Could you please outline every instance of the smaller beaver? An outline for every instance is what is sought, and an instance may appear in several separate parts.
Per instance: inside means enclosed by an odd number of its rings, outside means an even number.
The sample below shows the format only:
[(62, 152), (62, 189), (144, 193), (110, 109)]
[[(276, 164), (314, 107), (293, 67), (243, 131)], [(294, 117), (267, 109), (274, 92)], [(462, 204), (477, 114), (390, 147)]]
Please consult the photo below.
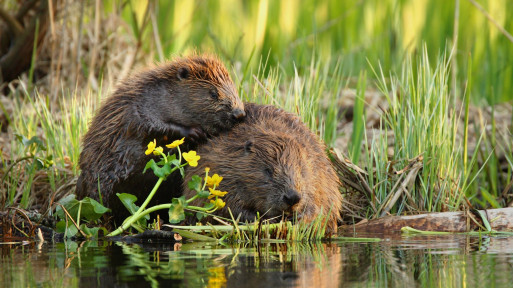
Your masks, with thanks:
[[(129, 214), (115, 193), (130, 193), (136, 195), (140, 206), (157, 181), (157, 177), (150, 171), (142, 173), (147, 162), (154, 156), (144, 154), (149, 141), (156, 139), (159, 146), (163, 146), (183, 137), (187, 140), (182, 151), (195, 148), (199, 142), (205, 142), (206, 138), (232, 128), (234, 124), (245, 117), (244, 106), (230, 77), (223, 63), (215, 57), (195, 55), (190, 57), (177, 58), (173, 61), (139, 73), (120, 83), (112, 96), (106, 100), (96, 113), (82, 142), (83, 149), (80, 155), (79, 164), (82, 171), (77, 182), (76, 193), (79, 199), (87, 196), (98, 200), (100, 190), (104, 205), (112, 209), (116, 222), (122, 221)], [(174, 197), (180, 196), (182, 192), (182, 180), (178, 172), (173, 174), (160, 187), (151, 204), (168, 203)]]
[[(336, 232), (342, 205), (342, 196), (339, 190), (340, 182), (325, 152), (325, 145), (300, 121), (299, 117), (274, 107), (245, 103), (246, 117), (244, 122), (238, 124), (231, 130), (209, 140), (198, 148), (198, 154), (202, 157), (197, 167), (187, 167), (184, 183), (185, 197), (189, 198), (196, 194), (185, 185), (194, 174), (203, 175), (206, 167), (210, 168), (211, 173), (216, 173), (223, 177), (219, 190), (229, 192), (222, 198), (226, 203), (225, 207), (213, 213), (217, 215), (229, 218), (228, 206), (236, 219), (239, 215), (241, 221), (254, 221), (257, 213), (265, 219), (274, 218), (281, 219), (282, 214), (289, 218), (294, 211), (302, 221), (311, 221), (320, 213), (330, 213), (328, 223), (328, 231)], [(196, 199), (191, 205), (201, 206), (205, 199)], [(191, 216), (187, 222), (195, 222)]]

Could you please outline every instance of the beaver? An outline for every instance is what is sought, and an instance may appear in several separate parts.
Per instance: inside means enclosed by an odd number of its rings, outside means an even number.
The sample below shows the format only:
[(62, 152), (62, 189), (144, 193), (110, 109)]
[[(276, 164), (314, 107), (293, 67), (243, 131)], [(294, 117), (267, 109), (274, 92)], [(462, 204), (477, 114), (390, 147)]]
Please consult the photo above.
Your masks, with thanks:
[[(105, 206), (110, 207), (117, 223), (130, 215), (115, 193), (126, 192), (137, 196), (139, 205), (145, 199), (157, 181), (157, 177), (150, 171), (142, 173), (146, 163), (155, 155), (145, 156), (145, 151), (149, 142), (156, 138), (158, 145), (162, 146), (185, 136), (186, 141), (181, 151), (192, 149), (208, 138), (232, 127), (245, 116), (244, 106), (226, 68), (217, 57), (209, 55), (195, 55), (186, 57), (179, 57), (170, 62), (137, 73), (118, 85), (116, 90), (101, 106), (92, 120), (88, 131), (82, 139), (82, 150), (79, 161), (81, 172), (76, 185), (76, 194), (79, 199), (87, 196), (99, 200), (99, 189)], [(178, 172), (173, 174), (161, 186), (150, 205), (170, 202), (171, 198), (180, 196), (182, 180)]]
[[(273, 218), (280, 220), (283, 214), (288, 217), (297, 212), (298, 220), (311, 221), (320, 213), (329, 213), (327, 230), (336, 232), (342, 206), (342, 195), (339, 190), (340, 183), (336, 173), (325, 153), (326, 147), (310, 129), (295, 115), (274, 107), (245, 103), (246, 119), (231, 130), (209, 140), (198, 148), (197, 153), (202, 156), (198, 166), (185, 168), (184, 193), (187, 199), (195, 195), (195, 191), (189, 189), (186, 183), (195, 175), (204, 175), (206, 166), (210, 168), (211, 174), (216, 173), (223, 177), (220, 187), (215, 189), (229, 192), (223, 198), (226, 204), (224, 208), (218, 210), (213, 214), (229, 218), (228, 206), (235, 218), (240, 217), (240, 221), (253, 221), (258, 214), (265, 219)], [(200, 198), (190, 204), (201, 207), (205, 200)], [(190, 216), (186, 221), (190, 224), (196, 221)]]

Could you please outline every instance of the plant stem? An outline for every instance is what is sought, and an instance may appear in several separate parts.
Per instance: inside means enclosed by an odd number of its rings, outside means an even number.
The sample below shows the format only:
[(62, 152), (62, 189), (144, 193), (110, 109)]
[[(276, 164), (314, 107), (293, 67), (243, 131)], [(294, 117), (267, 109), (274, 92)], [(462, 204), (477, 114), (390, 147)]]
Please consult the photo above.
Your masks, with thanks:
[(190, 203), (191, 202), (198, 198), (200, 196), (197, 194), (195, 195), (191, 198), (187, 200), (186, 199), (186, 203)]
[[(124, 222), (122, 226), (118, 227), (119, 228), (106, 236), (114, 236), (118, 235), (127, 229), (135, 222), (143, 216), (141, 215), (145, 215), (151, 212), (146, 212), (150, 210), (155, 211), (151, 209), (151, 208), (143, 212), (145, 208), (149, 203), (161, 184), (164, 180), (164, 177), (160, 177), (159, 179), (150, 193), (143, 204), (140, 207), (137, 212), (136, 212)], [(157, 205), (160, 206), (162, 205)]]

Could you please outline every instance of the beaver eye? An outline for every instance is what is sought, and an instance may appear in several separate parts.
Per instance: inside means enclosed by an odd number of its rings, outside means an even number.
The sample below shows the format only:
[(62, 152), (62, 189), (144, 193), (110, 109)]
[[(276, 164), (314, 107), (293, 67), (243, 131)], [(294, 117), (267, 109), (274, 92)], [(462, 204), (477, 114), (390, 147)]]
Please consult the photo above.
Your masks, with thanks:
[(214, 100), (218, 100), (219, 99), (219, 95), (217, 91), (215, 90), (210, 90), (210, 94), (211, 96)]

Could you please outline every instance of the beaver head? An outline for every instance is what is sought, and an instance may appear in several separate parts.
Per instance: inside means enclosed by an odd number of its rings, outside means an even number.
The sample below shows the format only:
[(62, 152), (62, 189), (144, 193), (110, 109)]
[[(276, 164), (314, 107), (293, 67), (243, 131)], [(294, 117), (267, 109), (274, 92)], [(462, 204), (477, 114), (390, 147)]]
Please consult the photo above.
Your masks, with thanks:
[[(214, 213), (229, 218), (228, 207), (232, 212), (233, 216), (243, 221), (253, 221), (258, 214), (265, 219), (274, 218), (280, 220), (282, 215), (289, 217), (295, 213), (300, 220), (311, 221), (321, 213), (329, 216), (328, 226), (336, 231), (337, 220), (340, 216), (342, 197), (338, 190), (339, 182), (334, 170), (324, 152), (326, 148), (311, 131), (296, 116), (271, 106), (264, 106), (246, 103), (245, 107), (247, 115), (246, 119), (231, 130), (211, 139), (204, 145), (198, 146), (198, 154), (202, 157), (197, 167), (187, 167), (184, 185), (194, 174), (202, 175), (207, 167), (224, 178), (217, 189), (228, 192), (223, 199), (226, 203), (225, 207)], [(187, 199), (196, 193), (183, 186)], [(200, 206), (202, 200), (196, 199), (194, 205)]]
[(200, 128), (208, 135), (216, 135), (220, 132), (231, 129), (233, 125), (245, 117), (244, 106), (226, 68), (220, 60), (212, 56), (192, 56), (174, 59), (173, 61), (146, 71), (133, 78), (126, 80), (138, 82), (125, 86), (144, 91), (130, 91), (144, 96), (135, 111), (148, 121), (155, 127), (177, 125), (181, 127)]
[[(283, 215), (291, 216), (294, 211), (298, 212), (300, 217), (308, 206), (304, 203), (310, 201), (307, 179), (314, 177), (301, 146), (292, 137), (270, 133), (260, 134), (256, 133), (244, 143), (240, 143), (239, 150), (232, 154), (236, 160), (229, 169), (218, 169), (226, 182), (222, 184), (221, 189), (227, 186), (231, 188), (225, 199), (231, 208), (233, 203), (242, 204), (245, 210), (257, 212), (266, 219)], [(242, 219), (250, 221), (254, 219)]]

